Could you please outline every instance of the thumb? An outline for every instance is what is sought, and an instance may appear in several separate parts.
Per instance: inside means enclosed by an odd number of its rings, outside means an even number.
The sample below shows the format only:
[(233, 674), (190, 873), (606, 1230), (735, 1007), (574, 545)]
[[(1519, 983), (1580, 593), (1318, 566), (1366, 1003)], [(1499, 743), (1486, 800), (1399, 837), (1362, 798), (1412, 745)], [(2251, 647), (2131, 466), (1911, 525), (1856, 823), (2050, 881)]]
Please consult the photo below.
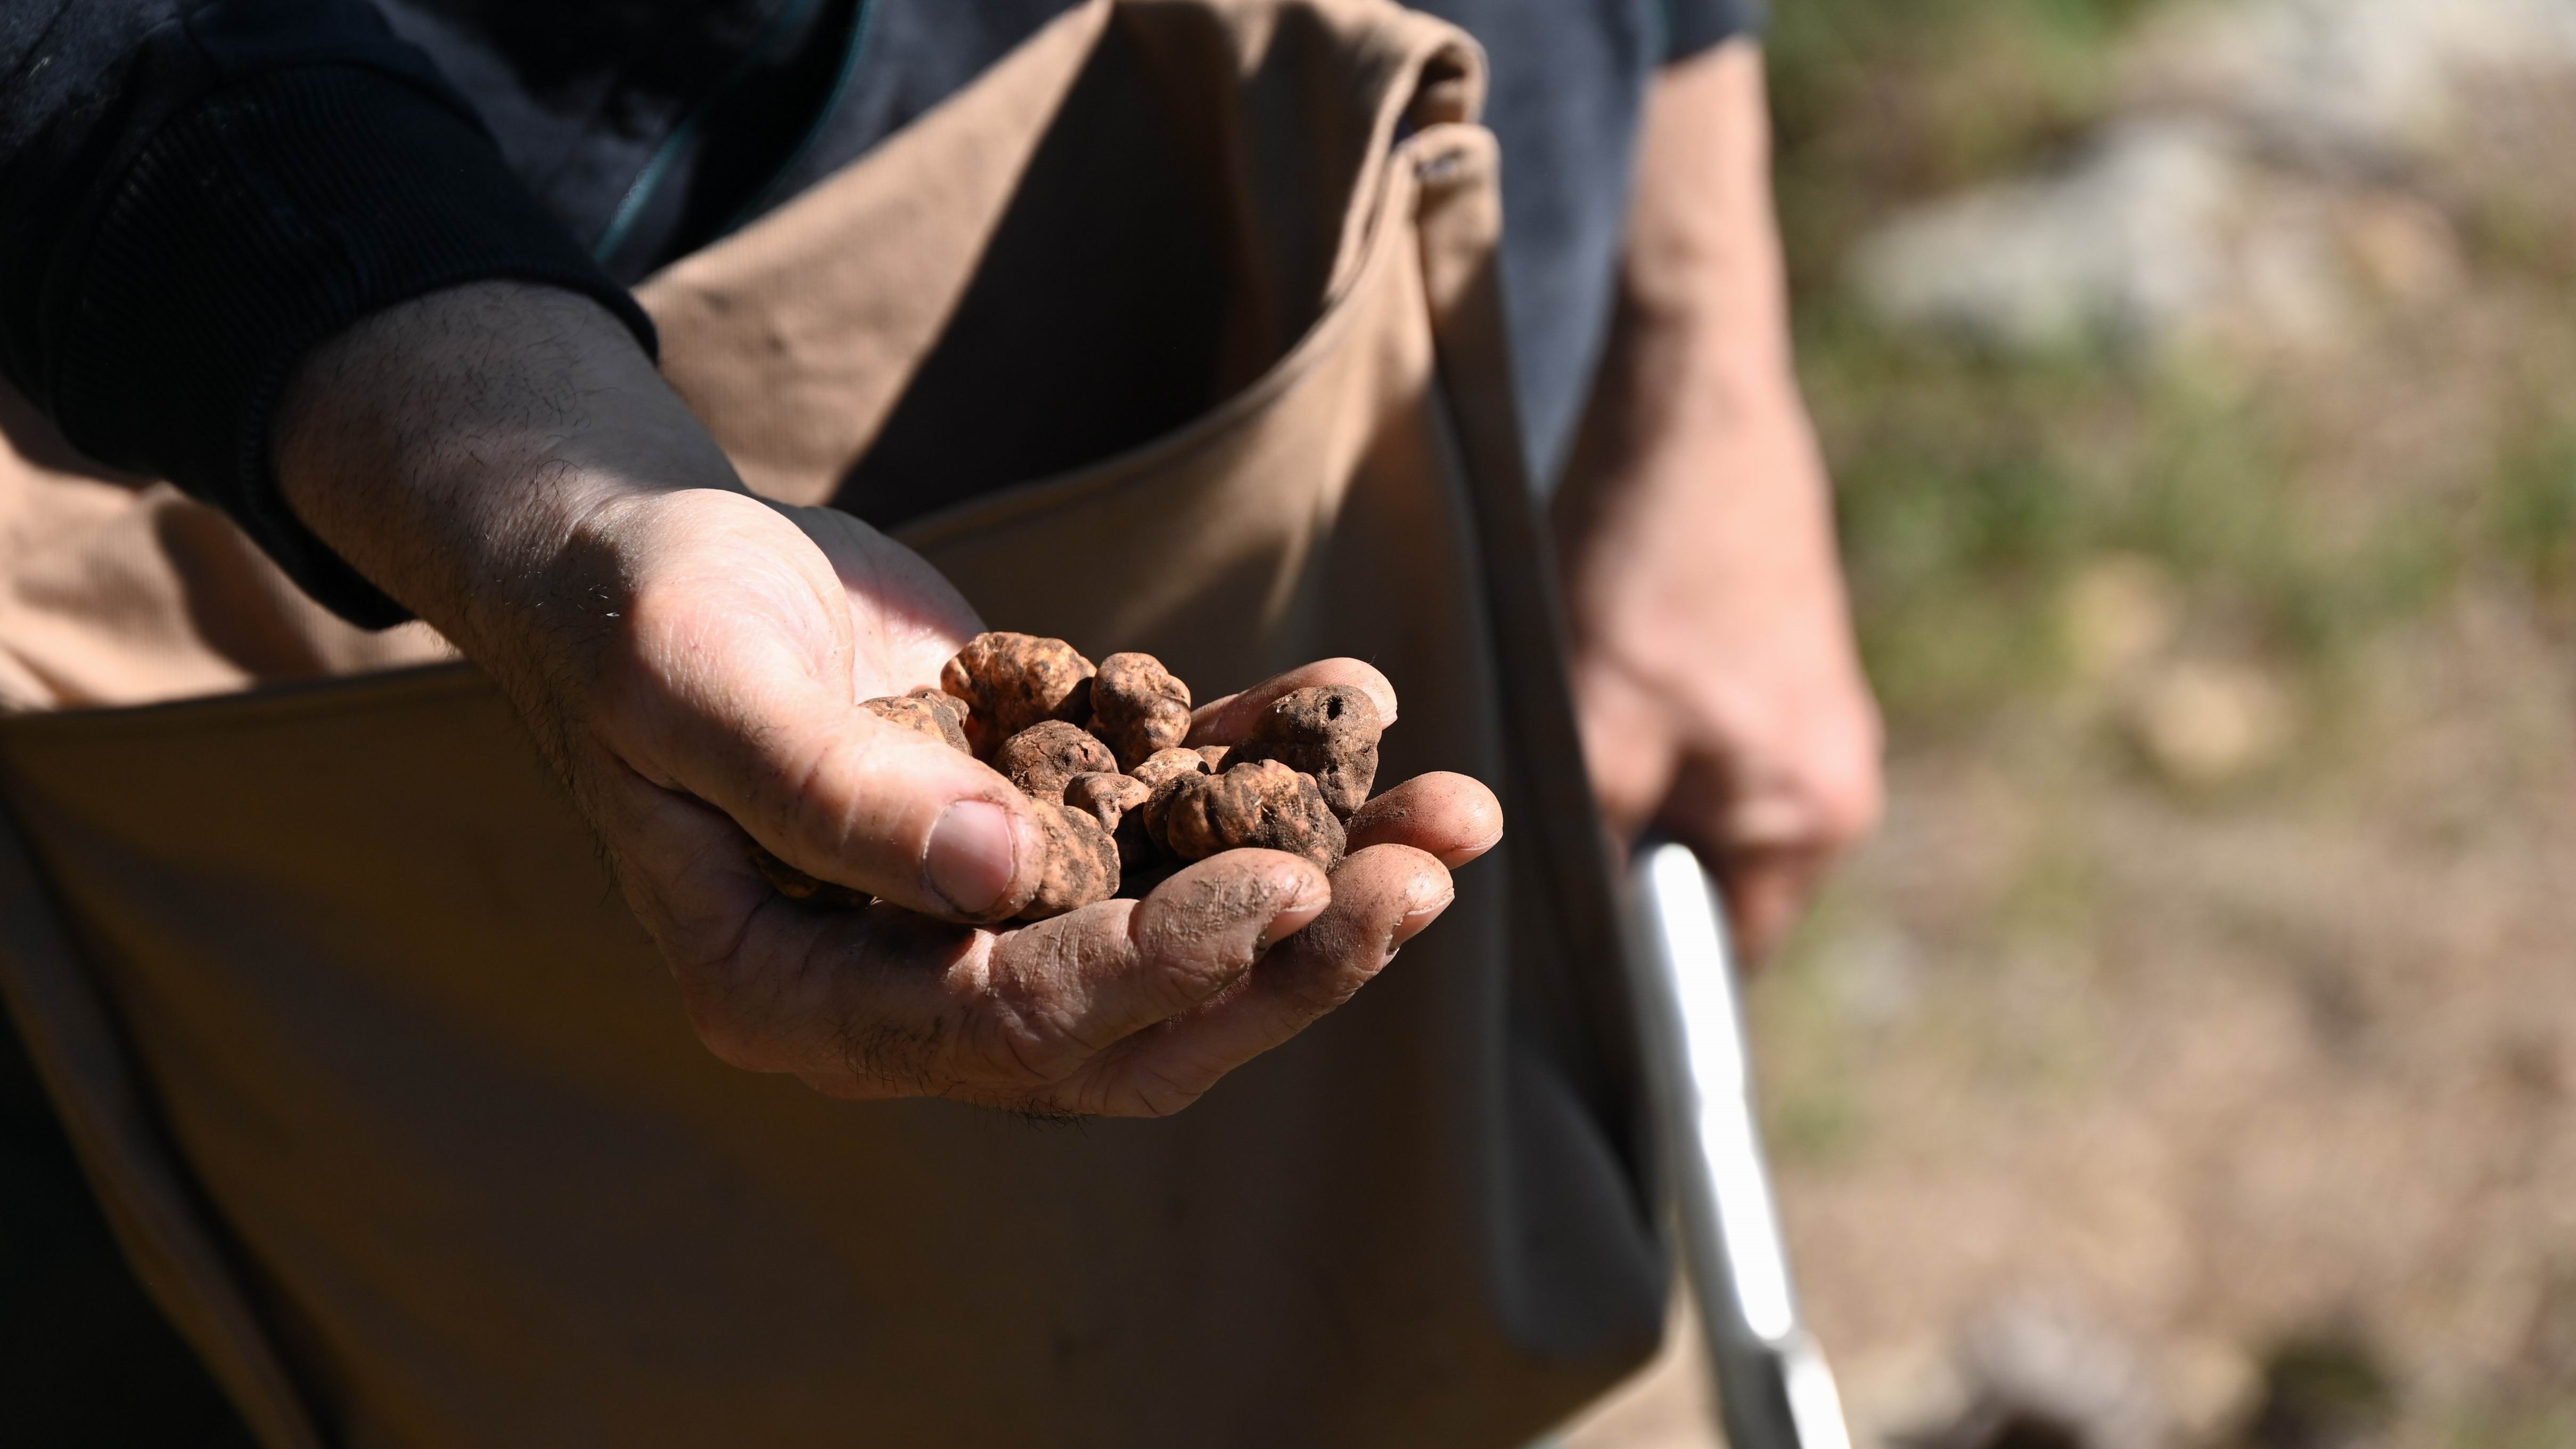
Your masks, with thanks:
[(801, 871), (930, 914), (979, 924), (1007, 919), (1024, 907), (1040, 887), (1046, 840), (1023, 795), (1001, 775), (972, 757), (858, 707), (846, 695), (793, 672), (759, 671), (738, 655), (722, 677), (682, 688), (701, 697), (667, 713), (650, 763), (634, 760), (639, 774), (721, 809), (767, 850)]
[(805, 748), (756, 750), (748, 766), (765, 774), (729, 813), (773, 853), (808, 873), (926, 913), (977, 923), (1006, 921), (1029, 903), (1042, 882), (1047, 838), (1021, 792), (995, 771), (961, 752), (864, 711), (853, 711)]
[[(862, 692), (899, 692), (914, 671), (917, 636), (937, 632), (933, 620), (906, 611), (922, 580), (885, 578), (862, 599), (839, 576), (850, 550), (827, 551), (791, 519), (747, 496), (699, 492), (639, 503), (592, 525), (606, 540), (609, 631), (573, 673), (593, 739), (646, 782), (720, 810), (776, 857), (807, 874), (929, 914), (981, 923), (1010, 918), (1036, 894), (1043, 874), (1044, 832), (1020, 792), (983, 763), (861, 708)], [(889, 657), (888, 631), (914, 642)]]

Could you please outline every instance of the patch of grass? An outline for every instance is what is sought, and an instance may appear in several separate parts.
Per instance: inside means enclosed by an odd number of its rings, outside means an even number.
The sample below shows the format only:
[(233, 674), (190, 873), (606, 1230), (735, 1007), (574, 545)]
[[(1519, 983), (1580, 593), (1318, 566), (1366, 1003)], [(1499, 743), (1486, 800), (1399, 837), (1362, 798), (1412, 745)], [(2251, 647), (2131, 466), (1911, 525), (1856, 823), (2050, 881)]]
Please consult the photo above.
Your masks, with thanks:
[(2048, 677), (2055, 648), (2048, 608), (2065, 576), (2093, 541), (2095, 504), (2080, 463), (2060, 447), (2062, 424), (2084, 409), (2104, 380), (2086, 367), (2033, 368), (1889, 340), (1830, 305), (1816, 309), (1802, 342), (1808, 389), (1838, 480), (1844, 545), (1868, 660), (1893, 715), (1923, 723), (1974, 712), (1977, 700)]
[(1866, 656), (1900, 738), (1920, 741), (1982, 726), (1996, 710), (2066, 682), (2056, 604), (2074, 573), (2107, 550), (2145, 557), (2166, 568), (2188, 596), (2193, 625), (2294, 674), (2302, 688), (2336, 689), (2360, 644), (2441, 606), (2465, 579), (2507, 577), (2576, 629), (2576, 414), (2561, 369), (2541, 365), (2509, 385), (2527, 398), (2493, 475), (2472, 489), (2390, 498), (2356, 532), (2335, 505), (2348, 485), (2332, 463), (2301, 451), (2315, 385), (2264, 367), (2233, 372), (2080, 350), (2045, 359), (2004, 359), (1965, 345), (1888, 336), (1843, 293), (1840, 269), (1851, 242), (1903, 205), (2037, 164), (2102, 115), (2110, 99), (2111, 40), (2162, 0), (1805, 0), (1778, 8), (1770, 35), (1784, 228), (1791, 253), (1803, 378), (1838, 481), (1845, 545)]
[(2518, 445), (2507, 449), (2486, 502), (2483, 539), (2495, 560), (2518, 582), (2562, 614), (2576, 597), (2576, 424), (2536, 427)]
[(1775, 7), (1767, 36), (1781, 185), (1794, 279), (1803, 293), (1825, 289), (1846, 245), (1890, 204), (1922, 197), (2042, 159), (2099, 115), (2108, 94), (2107, 39), (2158, 0), (1800, 0)]
[(2358, 1444), (2380, 1437), (2396, 1417), (2399, 1399), (2397, 1384), (2376, 1349), (2366, 1339), (2339, 1325), (2310, 1331), (2276, 1346), (2264, 1359), (2263, 1395), (2244, 1437), (2253, 1449), (2310, 1449), (2314, 1446)]
[(2115, 549), (2156, 559), (2199, 596), (2242, 598), (2234, 607), (2300, 649), (2324, 636), (2322, 621), (2348, 617), (2349, 582), (2332, 562), (2300, 557), (2287, 465), (2260, 412), (2196, 392), (2180, 380), (2085, 357), (2018, 363), (1951, 346), (1891, 339), (1826, 303), (1815, 311), (1800, 340), (1808, 390), (1837, 475), (1844, 545), (1867, 657), (1893, 719), (1930, 731), (1975, 722), (1993, 703), (2054, 685), (2064, 673), (2056, 601), (2085, 561)]
[(1765, 1146), (1781, 1160), (1809, 1167), (1827, 1166), (1849, 1157), (1859, 1144), (1860, 1125), (1857, 1104), (1848, 1085), (1817, 1079), (1801, 1079), (1798, 1090), (1783, 1093), (1777, 1102), (1765, 1101), (1763, 1113)]
[(2281, 401), (2263, 389), (2219, 384), (2183, 365), (2145, 366), (2100, 353), (2014, 360), (1960, 344), (1891, 336), (1831, 294), (1810, 302), (1800, 320), (1801, 374), (1837, 479), (1841, 528), (1865, 655), (1892, 719), (1904, 732), (1938, 735), (1981, 723), (1994, 707), (2065, 682), (2057, 603), (2076, 571), (2105, 552), (2133, 554), (2161, 563), (2188, 594), (2197, 623), (2306, 677), (2333, 679), (2358, 644), (2444, 600), (2471, 561), (2504, 546), (2534, 579), (2560, 580), (2576, 599), (2576, 431), (2505, 478), (2490, 528), (2466, 527), (2456, 498), (2401, 499), (2358, 535), (2324, 526), (2335, 489), (2290, 443)]
[(1974, 714), (1978, 700), (2046, 675), (2054, 648), (2048, 601), (2096, 531), (2081, 459), (2066, 456), (2122, 382), (2090, 357), (2038, 367), (1897, 342), (1880, 333), (1839, 294), (1839, 266), (1851, 243), (1896, 207), (2036, 161), (2098, 115), (2107, 95), (2106, 41), (2151, 0), (1805, 0), (1776, 8), (1767, 37), (1778, 153), (1777, 174), (1807, 385), (1842, 488), (1843, 525), (1868, 657), (1893, 715), (1918, 721)]
[(1936, 344), (1905, 342), (1829, 319), (1808, 328), (1801, 341), (1808, 392), (1837, 475), (1842, 533), (1865, 653), (1892, 719), (1902, 728), (1937, 735), (1981, 723), (1994, 707), (2067, 682), (2056, 604), (2079, 568), (2107, 552), (2141, 556), (2165, 566), (2189, 599), (2194, 626), (2314, 681), (2332, 680), (2362, 642), (2446, 599), (2468, 562), (2501, 547), (2525, 575), (2576, 595), (2576, 444), (2507, 476), (2486, 531), (2464, 525), (2455, 500), (2404, 500), (2355, 537), (2325, 528), (2317, 516), (2332, 481), (2312, 477), (2262, 398), (2202, 388), (2185, 372), (2137, 370), (2105, 360), (2006, 361)]
[(2472, 1415), (2454, 1430), (2446, 1441), (2456, 1449), (2562, 1449), (2576, 1441), (2576, 1406), (2564, 1406), (2554, 1409), (2512, 1412), (2482, 1411)]
[(1838, 999), (1833, 964), (1817, 950), (1826, 941), (1847, 945), (1862, 923), (1847, 892), (1830, 885), (1782, 957), (1751, 979), (1746, 1004), (1749, 1031), (1764, 1046), (1753, 1058), (1758, 1077), (1756, 1102), (1767, 1146), (1778, 1161), (1817, 1168), (1841, 1161), (1865, 1147), (1869, 1125), (1856, 1087), (1863, 1076), (1855, 1054), (1864, 1049)]
[(2128, 495), (2101, 521), (2107, 543), (2163, 560), (2187, 583), (2236, 611), (2238, 623), (2272, 656), (2312, 672), (2339, 667), (2358, 643), (2392, 623), (2418, 616), (2444, 596), (2457, 578), (2466, 543), (2433, 500), (2408, 500), (2355, 538), (2339, 539), (2311, 515), (2331, 486), (2280, 440), (2266, 397), (2211, 395), (2182, 383), (2150, 392), (2139, 419), (2141, 438)]

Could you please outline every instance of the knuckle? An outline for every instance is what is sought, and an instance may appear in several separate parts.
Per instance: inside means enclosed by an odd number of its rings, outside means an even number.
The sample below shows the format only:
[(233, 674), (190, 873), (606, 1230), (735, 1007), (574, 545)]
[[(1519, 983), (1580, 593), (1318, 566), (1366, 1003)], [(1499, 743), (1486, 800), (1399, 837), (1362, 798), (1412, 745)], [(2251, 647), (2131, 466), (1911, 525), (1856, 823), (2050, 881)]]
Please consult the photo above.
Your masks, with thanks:
[(1875, 832), (1883, 816), (1885, 801), (1883, 780), (1874, 758), (1848, 765), (1822, 778), (1815, 787), (1815, 803), (1818, 835), (1825, 846), (1838, 850), (1855, 845)]
[(1158, 963), (1154, 1009), (1166, 1016), (1179, 1013), (1212, 998), (1243, 977), (1244, 973), (1254, 967), (1257, 957), (1252, 942), (1246, 941), (1238, 948), (1186, 954)]
[(1030, 1086), (1046, 1086), (1059, 1082), (1076, 1072), (1093, 1054), (1062, 1015), (1041, 1002), (1015, 999), (996, 993), (986, 997), (973, 1009), (969, 1034), (977, 1073), (988, 1080)]
[(1211, 1072), (1193, 1067), (1184, 1073), (1191, 1081), (1175, 1075), (1173, 1065), (1130, 1062), (1111, 1072), (1088, 1078), (1074, 1098), (1072, 1109), (1080, 1115), (1154, 1119), (1173, 1116), (1191, 1106), (1223, 1075), (1222, 1069)]
[(1131, 1091), (1134, 1115), (1147, 1118), (1163, 1118), (1173, 1116), (1193, 1105), (1207, 1090), (1206, 1085), (1192, 1086), (1175, 1080), (1163, 1071), (1149, 1071), (1141, 1074)]

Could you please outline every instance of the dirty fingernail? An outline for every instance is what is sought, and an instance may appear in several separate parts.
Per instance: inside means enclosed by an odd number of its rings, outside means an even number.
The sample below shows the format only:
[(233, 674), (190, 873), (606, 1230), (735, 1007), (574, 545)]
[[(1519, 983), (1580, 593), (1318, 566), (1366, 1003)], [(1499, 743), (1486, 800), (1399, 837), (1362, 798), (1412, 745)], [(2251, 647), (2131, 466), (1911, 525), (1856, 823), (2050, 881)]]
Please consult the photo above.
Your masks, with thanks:
[(1310, 924), (1330, 903), (1329, 886), (1305, 892), (1273, 916), (1256, 943), (1256, 951), (1265, 951), (1275, 943)]
[(1454, 900), (1454, 888), (1445, 882), (1427, 882), (1416, 887), (1408, 901), (1409, 908), (1392, 934), (1389, 948), (1400, 947), (1441, 915)]
[(939, 817), (930, 836), (924, 866), (930, 888), (953, 909), (966, 916), (980, 916), (994, 909), (1015, 879), (1014, 833), (1009, 812), (990, 801), (969, 799), (955, 802)]

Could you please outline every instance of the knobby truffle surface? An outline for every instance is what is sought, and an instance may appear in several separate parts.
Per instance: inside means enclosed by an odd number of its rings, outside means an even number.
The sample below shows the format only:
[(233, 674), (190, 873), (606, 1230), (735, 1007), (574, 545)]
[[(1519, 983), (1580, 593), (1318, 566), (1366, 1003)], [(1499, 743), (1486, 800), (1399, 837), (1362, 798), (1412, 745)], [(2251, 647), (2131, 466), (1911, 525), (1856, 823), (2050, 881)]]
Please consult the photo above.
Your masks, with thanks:
[(1127, 774), (1089, 773), (1076, 776), (1064, 789), (1066, 808), (1090, 814), (1110, 833), (1116, 845), (1123, 872), (1150, 864), (1156, 857), (1142, 808), (1153, 794), (1145, 782)]
[(1148, 799), (1128, 813), (1128, 824), (1143, 832), (1147, 855), (1162, 853), (1160, 820), (1178, 781), (1187, 778), (1203, 777), (1213, 773), (1207, 761), (1197, 750), (1184, 748), (1160, 750), (1135, 768), (1132, 775), (1149, 788)]
[(859, 707), (889, 721), (966, 752), (971, 752), (964, 726), (966, 711), (963, 703), (937, 691), (917, 690), (907, 695), (864, 700)]
[(1132, 770), (1159, 750), (1180, 746), (1191, 723), (1191, 696), (1188, 687), (1151, 655), (1124, 651), (1101, 660), (1091, 690), (1092, 713), (1089, 728), (1114, 749), (1120, 769)]
[(1328, 807), (1315, 780), (1273, 759), (1237, 764), (1220, 775), (1176, 777), (1158, 790), (1150, 805), (1149, 826), (1160, 846), (1184, 860), (1200, 860), (1230, 848), (1268, 848), (1302, 856), (1328, 871), (1341, 860), (1346, 844), (1345, 828)]
[(1196, 749), (1168, 748), (1156, 752), (1128, 772), (1150, 789), (1158, 789), (1170, 780), (1185, 775), (1206, 774), (1212, 772), (1209, 763)]
[(1293, 691), (1272, 702), (1254, 721), (1248, 739), (1233, 748), (1227, 759), (1235, 765), (1262, 760), (1276, 761), (1313, 777), (1332, 813), (1345, 819), (1366, 801), (1374, 781), (1383, 726), (1375, 703), (1362, 690), (1342, 685), (1317, 685)]
[(1066, 785), (1080, 774), (1115, 772), (1118, 766), (1108, 746), (1079, 726), (1060, 720), (1045, 720), (1010, 737), (995, 752), (992, 764), (1030, 797), (1062, 802)]
[(906, 697), (922, 700), (954, 725), (956, 746), (971, 753), (971, 745), (966, 734), (966, 726), (970, 716), (970, 708), (967, 702), (934, 686), (925, 685), (909, 690)]
[(1129, 775), (1106, 772), (1087, 772), (1073, 776), (1063, 788), (1062, 798), (1067, 807), (1088, 813), (1114, 834), (1119, 828), (1124, 815), (1147, 800), (1153, 792), (1144, 781)]
[(988, 632), (972, 639), (943, 667), (941, 689), (969, 705), (967, 732), (978, 756), (986, 756), (1000, 744), (1041, 721), (1052, 719), (1078, 723), (1090, 715), (1089, 683), (1095, 667), (1063, 640), (1006, 632)]
[(1043, 798), (1032, 798), (1031, 805), (1046, 838), (1045, 860), (1038, 892), (1016, 918), (1027, 922), (1049, 918), (1113, 896), (1120, 885), (1120, 857), (1111, 836), (1093, 816)]
[[(1346, 821), (1365, 803), (1376, 773), (1382, 718), (1368, 693), (1331, 684), (1292, 691), (1262, 709), (1238, 744), (1185, 746), (1191, 720), (1189, 688), (1150, 655), (1128, 652), (1109, 655), (1097, 668), (1063, 640), (996, 631), (973, 638), (943, 669), (941, 686), (863, 702), (861, 707), (889, 722), (988, 761), (1028, 799), (1045, 843), (1040, 885), (1016, 919), (1029, 922), (1063, 914), (1127, 890), (1139, 894), (1179, 864), (1242, 848), (1273, 849), (1301, 856), (1329, 872), (1349, 848)], [(870, 895), (811, 876), (753, 844), (751, 861), (782, 895), (820, 905), (865, 906)]]

